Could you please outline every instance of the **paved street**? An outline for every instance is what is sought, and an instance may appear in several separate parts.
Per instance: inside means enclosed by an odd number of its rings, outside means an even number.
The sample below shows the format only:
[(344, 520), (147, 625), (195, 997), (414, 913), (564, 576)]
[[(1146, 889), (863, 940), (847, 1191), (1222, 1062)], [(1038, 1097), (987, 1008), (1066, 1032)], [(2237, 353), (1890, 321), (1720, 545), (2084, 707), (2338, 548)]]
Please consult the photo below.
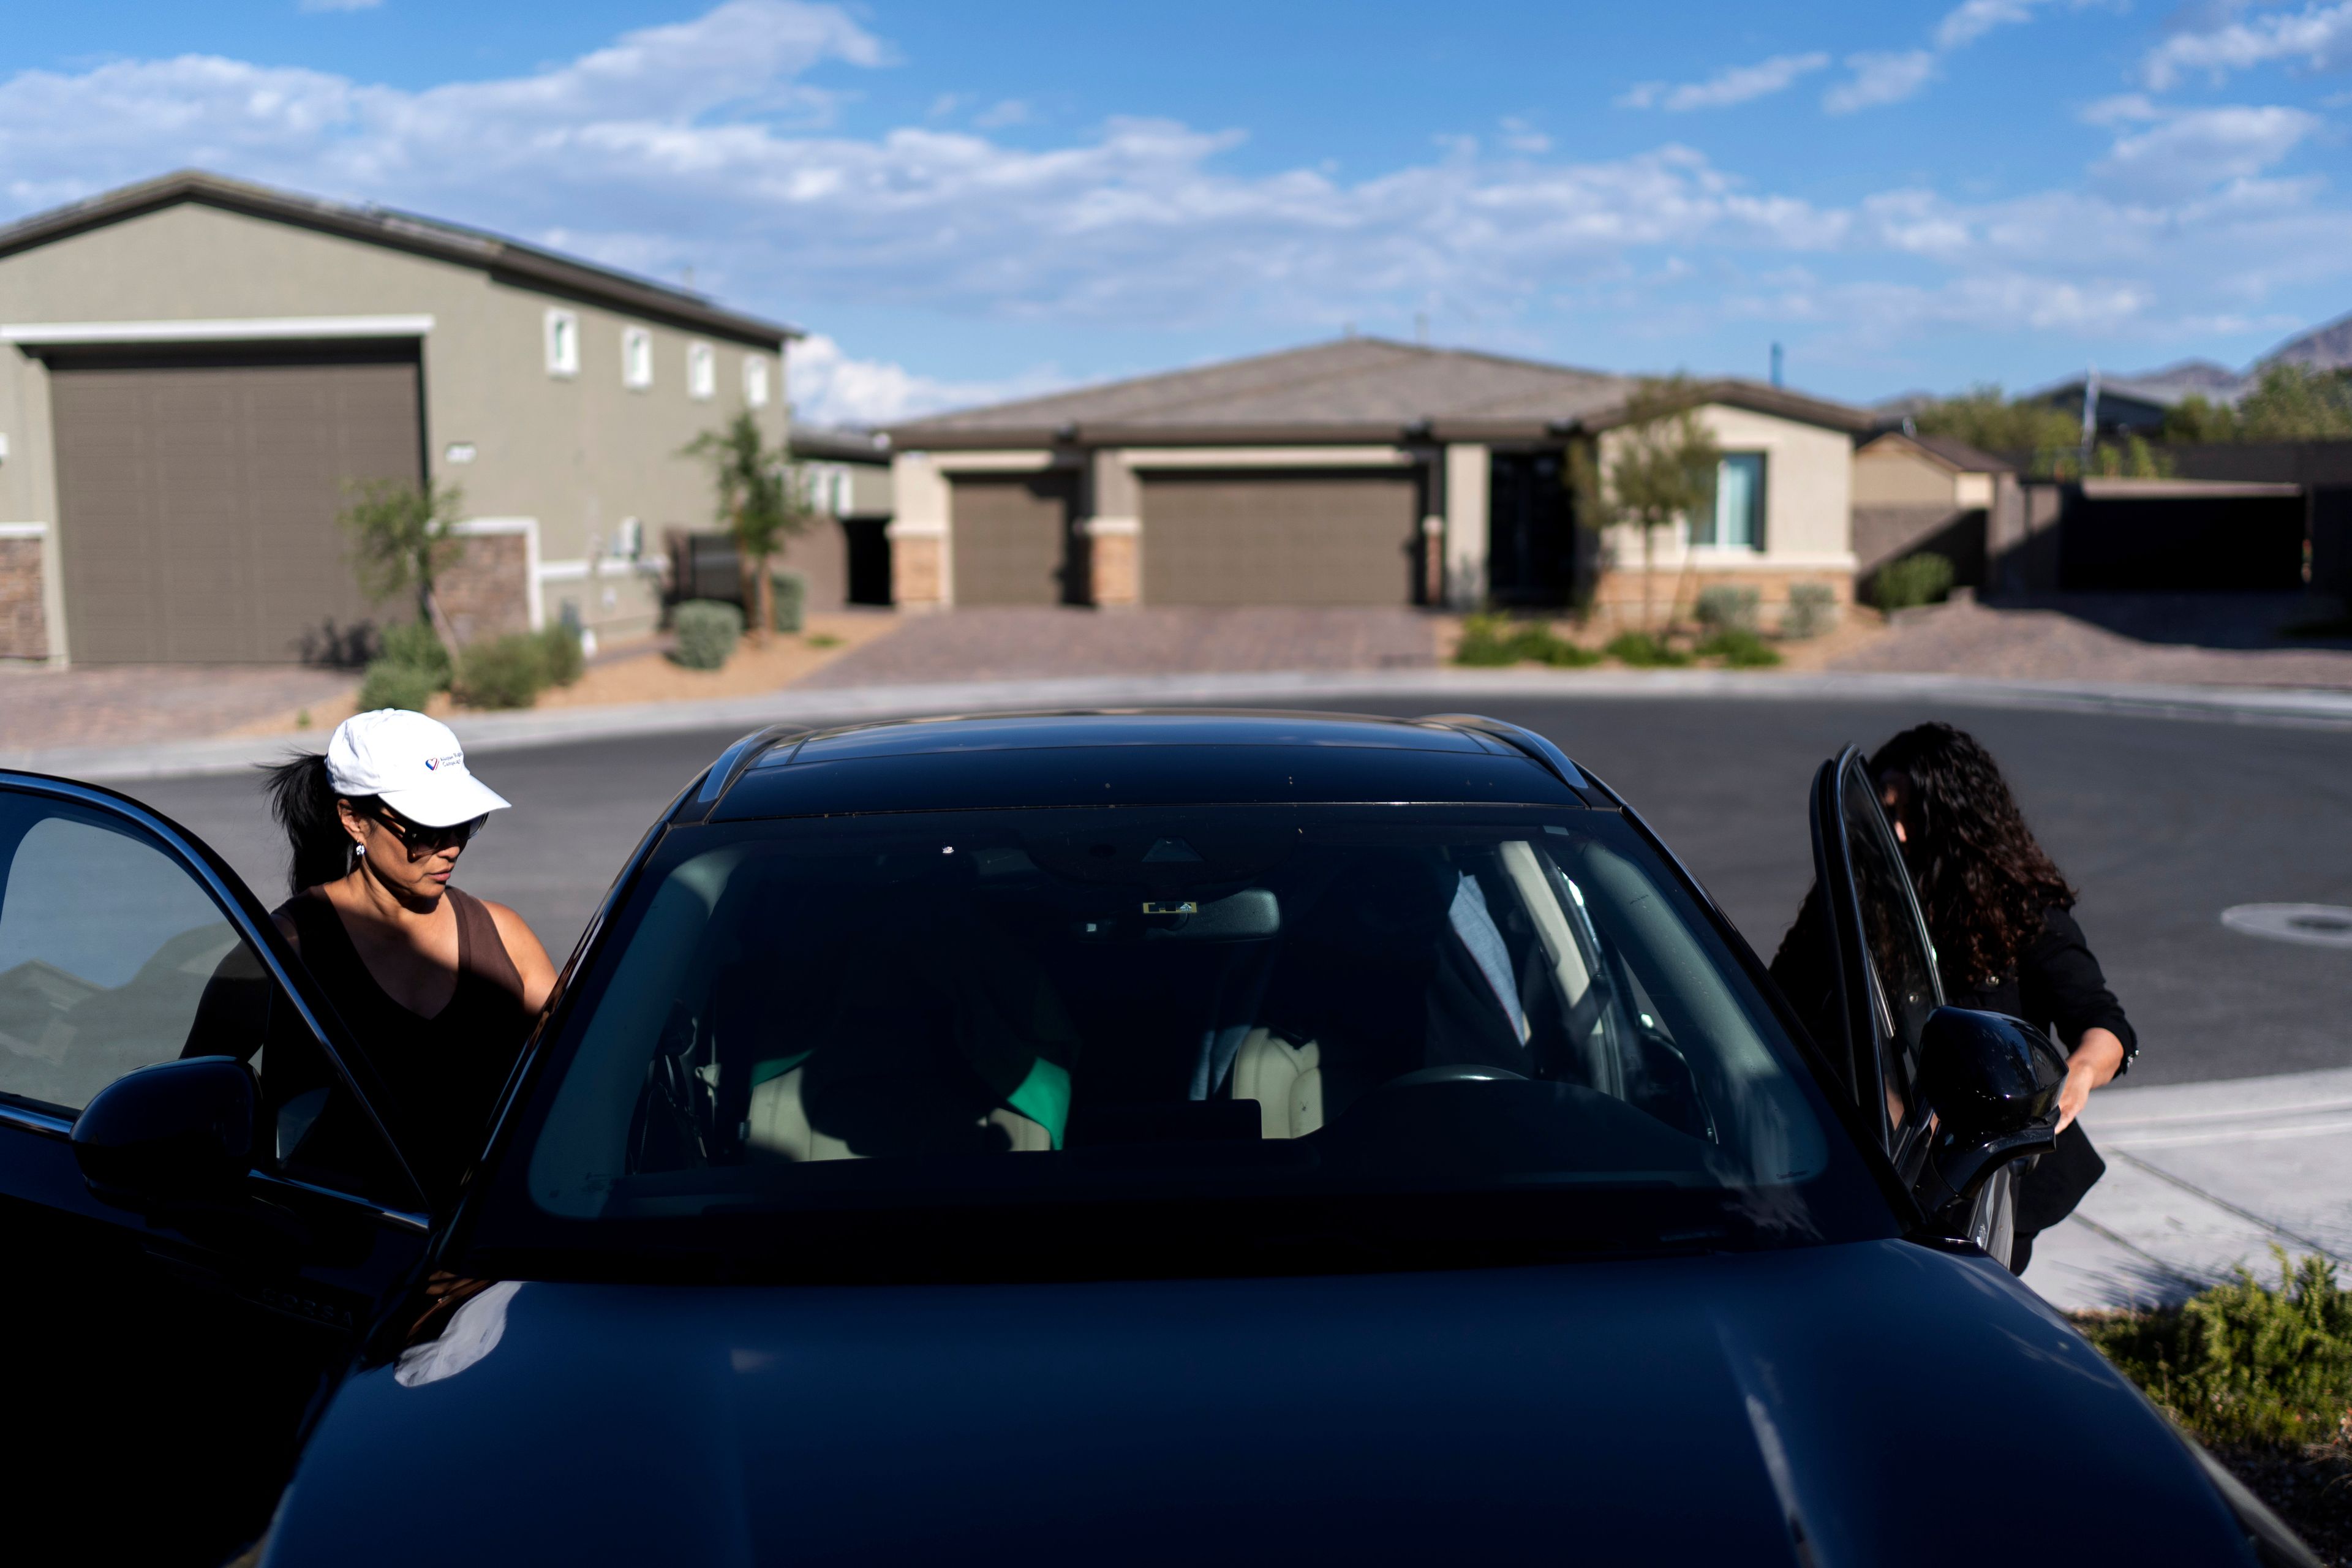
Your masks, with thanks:
[[(2352, 1258), (2352, 1223), (2342, 1198), (2352, 1176), (2352, 1039), (2342, 1020), (2352, 984), (2352, 950), (2291, 945), (2225, 929), (2220, 911), (2250, 901), (2352, 904), (2352, 731), (1938, 704), (1625, 697), (1481, 700), (1476, 707), (1547, 732), (1640, 807), (1768, 957), (1811, 875), (1802, 803), (1813, 768), (1845, 742), (1870, 745), (1921, 717), (1947, 717), (1976, 731), (2005, 763), (2037, 833), (2084, 893), (2078, 912), (2143, 1037), (2144, 1058), (2125, 1082), (2095, 1098), (2088, 1122), (2108, 1158), (2109, 1174), (2074, 1218), (2042, 1239), (2029, 1280), (2062, 1307), (2112, 1305), (2180, 1295), (2241, 1260), (2266, 1269), (2270, 1244)], [(522, 910), (561, 960), (625, 855), (684, 783), (741, 731), (740, 727), (483, 752), (480, 771), (519, 805), (467, 851), (464, 884)], [(218, 775), (145, 781), (127, 786), (208, 838), (271, 900), (282, 888), (282, 857), (248, 777)], [(1351, 698), (1350, 709), (1416, 713), (1462, 702)]]
[[(2340, 731), (2010, 710), (1940, 710), (1979, 734), (2009, 767), (2034, 827), (2084, 894), (2078, 912), (2144, 1040), (2134, 1084), (2187, 1082), (2352, 1066), (2344, 1001), (2352, 992), (2352, 952), (2271, 942), (2221, 927), (2221, 910), (2245, 902), (2352, 903), (2352, 735)], [(1811, 877), (1802, 801), (1814, 765), (1847, 740), (1870, 745), (1927, 710), (1868, 703), (1623, 699), (1483, 702), (1486, 710), (1547, 732), (1636, 803), (1768, 957)], [(519, 908), (559, 957), (574, 939), (621, 859), (673, 794), (740, 728), (557, 745), (481, 756), (482, 773), (518, 804), (468, 850), (464, 885)], [(207, 837), (269, 899), (282, 887), (282, 858), (249, 780), (222, 774), (126, 786)], [(1427, 711), (1426, 698), (1385, 704), (1391, 711)]]

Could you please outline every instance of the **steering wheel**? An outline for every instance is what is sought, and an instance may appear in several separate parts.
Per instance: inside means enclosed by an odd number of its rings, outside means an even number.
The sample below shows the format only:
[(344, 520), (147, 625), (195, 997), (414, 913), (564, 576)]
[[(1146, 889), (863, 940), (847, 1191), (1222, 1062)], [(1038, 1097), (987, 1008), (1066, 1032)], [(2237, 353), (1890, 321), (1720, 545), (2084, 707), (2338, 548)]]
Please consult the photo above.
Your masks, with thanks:
[(1397, 1076), (1377, 1086), (1378, 1090), (1446, 1083), (1497, 1081), (1528, 1081), (1526, 1075), (1507, 1069), (1475, 1064), (1445, 1064), (1414, 1070)]

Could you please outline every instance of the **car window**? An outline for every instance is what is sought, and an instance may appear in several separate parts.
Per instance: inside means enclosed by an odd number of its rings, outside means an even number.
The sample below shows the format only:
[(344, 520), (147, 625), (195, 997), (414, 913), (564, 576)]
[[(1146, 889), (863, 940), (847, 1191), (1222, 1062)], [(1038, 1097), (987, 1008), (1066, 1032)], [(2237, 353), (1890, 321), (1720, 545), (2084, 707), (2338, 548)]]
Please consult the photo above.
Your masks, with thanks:
[(639, 888), (564, 1031), (562, 1076), (536, 1110), (524, 1177), (536, 1211), (566, 1221), (652, 1221), (784, 1206), (1060, 1202), (1125, 1197), (1615, 1187), (1721, 1194), (1801, 1186), (1829, 1157), (1821, 1120), (1768, 1008), (1680, 887), (1612, 813), (1501, 822), (1339, 807), (1310, 810), (993, 812), (680, 831)]
[(1885, 1067), (1887, 1116), (1895, 1129), (1908, 1127), (1917, 1103), (1917, 1060), (1922, 1031), (1940, 999), (1932, 951), (1919, 925), (1906, 870), (1879, 800), (1859, 769), (1848, 766), (1840, 775), (1840, 800), (1869, 967), (1869, 1003)]
[(0, 794), (0, 1093), (66, 1113), (79, 1111), (108, 1084), (139, 1068), (195, 1055), (227, 1055), (254, 1063), (261, 1078), (267, 1122), (257, 1161), (289, 1176), (390, 1202), (409, 1202), (409, 1190), (379, 1134), (260, 957), (188, 868), (134, 826), (102, 811), (39, 797)]
[(0, 887), (0, 1092), (77, 1110), (108, 1083), (136, 1068), (178, 1058), (187, 1045), (209, 982), (218, 967), (244, 944), (203, 887), (161, 847), (91, 816), (37, 809), (17, 813)]

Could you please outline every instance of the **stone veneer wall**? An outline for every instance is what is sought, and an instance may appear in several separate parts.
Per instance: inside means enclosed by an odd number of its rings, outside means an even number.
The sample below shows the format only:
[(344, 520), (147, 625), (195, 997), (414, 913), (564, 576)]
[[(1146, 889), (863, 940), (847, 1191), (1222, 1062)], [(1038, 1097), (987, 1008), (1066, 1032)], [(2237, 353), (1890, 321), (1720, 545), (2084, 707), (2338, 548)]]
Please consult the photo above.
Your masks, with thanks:
[(1133, 606), (1140, 602), (1139, 537), (1135, 531), (1094, 533), (1088, 540), (1090, 602), (1099, 607)]
[(939, 608), (942, 598), (942, 538), (930, 533), (895, 537), (892, 542), (893, 601), (906, 610)]
[(528, 540), (522, 533), (464, 535), (459, 558), (436, 582), (436, 596), (459, 644), (530, 629), (530, 590)]
[(0, 538), (0, 658), (45, 658), (50, 651), (44, 601), (43, 540), (39, 538)]

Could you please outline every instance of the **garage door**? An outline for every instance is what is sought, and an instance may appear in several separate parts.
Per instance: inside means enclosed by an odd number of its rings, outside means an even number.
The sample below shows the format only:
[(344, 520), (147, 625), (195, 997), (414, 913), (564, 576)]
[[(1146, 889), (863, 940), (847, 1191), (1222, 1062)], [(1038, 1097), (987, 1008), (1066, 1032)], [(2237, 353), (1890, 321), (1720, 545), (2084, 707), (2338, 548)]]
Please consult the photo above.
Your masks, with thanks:
[(1007, 475), (956, 476), (951, 481), (954, 601), (960, 605), (1055, 605), (1077, 595), (1066, 593), (1065, 579), (1071, 514), (1076, 493), (1076, 475), (1069, 470)]
[(387, 614), (360, 595), (337, 517), (347, 479), (419, 477), (421, 459), (417, 366), (413, 353), (395, 357), (58, 362), (51, 375), (68, 650), (78, 662), (293, 662), (320, 656), (356, 623)]
[(1414, 469), (1370, 471), (1244, 472), (1215, 471), (1149, 474), (1142, 482), (1143, 599), (1146, 604), (1410, 604), (1422, 498)]

